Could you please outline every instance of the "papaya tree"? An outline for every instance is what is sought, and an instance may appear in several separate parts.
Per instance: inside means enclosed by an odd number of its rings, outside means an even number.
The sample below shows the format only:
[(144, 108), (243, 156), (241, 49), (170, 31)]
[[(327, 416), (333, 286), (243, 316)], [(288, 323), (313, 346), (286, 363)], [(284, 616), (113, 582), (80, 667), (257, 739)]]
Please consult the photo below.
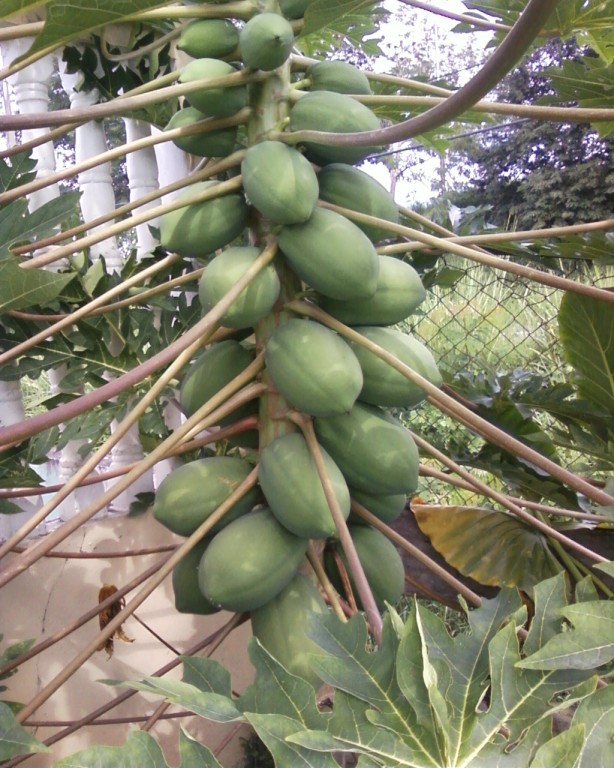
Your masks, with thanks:
[[(614, 703), (606, 675), (614, 654), (609, 558), (566, 533), (570, 519), (607, 527), (614, 499), (605, 486), (570, 472), (539, 438), (533, 424), (501, 424), (481, 416), (445, 385), (432, 351), (398, 326), (418, 310), (427, 292), (411, 257), (417, 249), (449, 253), (567, 292), (561, 334), (573, 335), (581, 314), (584, 353), (568, 343), (569, 359), (583, 396), (608, 417), (613, 413), (612, 292), (500, 257), (483, 246), (508, 239), (561, 238), (584, 231), (575, 227), (458, 237), (400, 204), (358, 165), (390, 145), (420, 137), (429, 142), (447, 126), (488, 112), (611, 125), (613, 110), (600, 103), (566, 108), (488, 102), (487, 94), (542, 36), (567, 37), (582, 23), (607, 71), (611, 49), (601, 35), (611, 16), (603, 5), (586, 19), (570, 0), (480, 4), (480, 18), (461, 13), (459, 20), (497, 31), (496, 47), (476, 76), (455, 91), (365, 71), (330, 55), (342, 40), (360, 46), (385, 12), (375, 2), (304, 0), (169, 3), (145, 0), (118, 3), (76, 2), (11, 0), (0, 11), (1, 21), (35, 9), (41, 16), (2, 28), (4, 40), (35, 34), (31, 47), (2, 72), (10, 78), (59, 47), (71, 48), (66, 60), (102, 98), (86, 107), (1, 117), (4, 131), (51, 129), (55, 138), (88, 121), (125, 117), (150, 123), (157, 131), (51, 175), (35, 178), (30, 152), (50, 137), (46, 131), (2, 151), (2, 363), (12, 372), (51, 370), (68, 359), (72, 383), (80, 378), (87, 391), (60, 393), (43, 411), (0, 428), (6, 458), (2, 486), (48, 492), (31, 474), (32, 459), (51, 447), (88, 434), (94, 449), (70, 479), (0, 546), (0, 587), (28, 577), (35, 564), (168, 457), (184, 458), (156, 487), (150, 510), (139, 518), (144, 533), (161, 524), (178, 539), (126, 603), (127, 586), (105, 592), (89, 618), (100, 617), (100, 631), (17, 713), (0, 704), (3, 732), (0, 757), (13, 766), (46, 747), (27, 730), (29, 719), (95, 652), (121, 634), (124, 622), (170, 576), (177, 612), (200, 615), (231, 611), (227, 632), (249, 619), (256, 681), (240, 698), (233, 694), (228, 672), (215, 662), (185, 654), (183, 681), (166, 680), (161, 673), (125, 683), (216, 721), (250, 723), (270, 749), (277, 765), (334, 766), (352, 753), (362, 766), (582, 765), (605, 756)], [(94, 221), (71, 221), (74, 196), (28, 212), (27, 197), (99, 164), (169, 141), (196, 159), (188, 173), (156, 193), (178, 193), (152, 209), (147, 194)], [(499, 450), (519, 459), (566, 493), (567, 509), (513, 496), (496, 482), (486, 483), (412, 431), (411, 411), (426, 400)], [(485, 499), (484, 507), (447, 509), (415, 501), (412, 513), (435, 546), (461, 573), (502, 589), (488, 601), (424, 554), (401, 532), (409, 501), (435, 463)], [(144, 456), (70, 519), (31, 544), (26, 538), (86, 479), (127, 432), (138, 424), (148, 439)], [(471, 632), (452, 639), (438, 618), (422, 606), (413, 606), (404, 620), (396, 609), (406, 588), (406, 562), (400, 551), (439, 573), (461, 597)], [(123, 747), (95, 747), (56, 765), (165, 765), (165, 757), (150, 735), (134, 731)], [(129, 258), (119, 273), (89, 259), (97, 243), (156, 220), (150, 252)], [(182, 765), (220, 766), (212, 751), (182, 730), (179, 737)], [(22, 642), (6, 650), (0, 674), (8, 674), (43, 649)], [(160, 415), (170, 397), (179, 403), (183, 418), (171, 431)], [(613, 220), (582, 225), (607, 232)], [(324, 682), (334, 690), (330, 698), (315, 695)], [(179, 52), (172, 68), (168, 46)], [(131, 369), (119, 372), (119, 354)]]

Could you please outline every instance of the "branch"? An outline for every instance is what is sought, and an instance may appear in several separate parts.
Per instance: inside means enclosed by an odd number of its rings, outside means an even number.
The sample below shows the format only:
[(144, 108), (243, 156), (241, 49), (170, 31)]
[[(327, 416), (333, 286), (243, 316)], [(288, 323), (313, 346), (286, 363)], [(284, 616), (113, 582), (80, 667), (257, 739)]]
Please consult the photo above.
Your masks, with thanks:
[(367, 132), (328, 134), (318, 131), (304, 131), (287, 134), (275, 134), (275, 138), (293, 143), (305, 141), (318, 141), (333, 146), (364, 146), (389, 144), (410, 139), (447, 123), (471, 108), (496, 85), (515, 65), (537, 36), (544, 23), (558, 4), (558, 0), (529, 0), (525, 9), (509, 33), (485, 64), (471, 80), (442, 103), (422, 114), (401, 123), (385, 128)]
[(398, 0), (406, 5), (422, 10), (453, 20), (468, 24), (485, 30), (509, 32), (512, 28), (508, 25), (495, 22), (490, 22), (484, 19), (478, 17), (465, 14), (460, 14), (445, 10), (425, 2), (420, 2), (420, 0)]

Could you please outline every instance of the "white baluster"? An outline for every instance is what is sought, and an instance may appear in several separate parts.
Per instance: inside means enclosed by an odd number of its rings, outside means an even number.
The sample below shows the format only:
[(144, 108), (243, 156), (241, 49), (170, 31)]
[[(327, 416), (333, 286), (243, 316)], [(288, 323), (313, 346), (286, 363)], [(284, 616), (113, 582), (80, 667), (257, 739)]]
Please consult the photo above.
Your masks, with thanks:
[[(0, 381), (0, 427), (6, 427), (21, 421), (25, 418), (20, 385), (18, 381)], [(0, 514), (0, 540), (8, 538), (22, 526), (32, 515), (40, 503), (40, 497), (31, 497), (32, 501), (28, 498), (14, 498), (9, 500), (24, 511), (8, 515)]]
[[(130, 194), (130, 200), (134, 201), (145, 195), (157, 190), (159, 186), (156, 157), (153, 148), (149, 147), (130, 153), (126, 157), (126, 163)], [(136, 226), (137, 254), (141, 255), (151, 251), (156, 243), (150, 232), (149, 226), (157, 226), (159, 220), (153, 219), (148, 222)], [(131, 142), (150, 136), (150, 126), (144, 122), (130, 118), (125, 118), (126, 141)], [(155, 200), (138, 208), (136, 212), (140, 213), (159, 204), (159, 200)]]
[[(80, 204), (84, 222), (91, 221), (115, 209), (115, 198), (110, 161), (78, 174), (78, 182), (81, 193)], [(79, 163), (106, 151), (107, 145), (104, 130), (100, 122), (92, 121), (75, 129), (75, 160)], [(69, 97), (72, 107), (77, 108), (90, 107), (99, 101), (99, 93), (96, 88), (89, 91), (80, 90), (83, 80), (82, 73), (71, 74), (61, 72), (61, 81)], [(113, 236), (93, 245), (90, 250), (91, 259), (104, 256), (107, 272), (121, 271), (122, 259), (116, 240)], [(91, 233), (103, 229), (105, 225), (87, 231)]]
[[(47, 56), (25, 68), (9, 78), (18, 112), (23, 115), (49, 111), (49, 95), (48, 84), (53, 71), (54, 63), (52, 56)], [(31, 154), (37, 161), (37, 177), (50, 176), (56, 169), (54, 148), (52, 142), (46, 142), (33, 149)], [(7, 41), (3, 46), (3, 53), (6, 61), (11, 61), (26, 52), (32, 43), (32, 38), (22, 38), (17, 40)], [(59, 195), (57, 183), (29, 195), (29, 210), (35, 210), (43, 204)], [(48, 133), (47, 127), (22, 130), (22, 141), (26, 142)]]
[[(188, 155), (168, 140), (167, 142), (155, 145), (155, 152), (157, 160), (158, 174), (159, 183), (161, 187), (168, 185), (182, 179), (186, 179), (191, 172)], [(169, 202), (182, 192), (181, 191), (176, 192), (165, 195), (161, 198), (163, 203)], [(152, 133), (159, 133), (159, 129), (152, 128)]]

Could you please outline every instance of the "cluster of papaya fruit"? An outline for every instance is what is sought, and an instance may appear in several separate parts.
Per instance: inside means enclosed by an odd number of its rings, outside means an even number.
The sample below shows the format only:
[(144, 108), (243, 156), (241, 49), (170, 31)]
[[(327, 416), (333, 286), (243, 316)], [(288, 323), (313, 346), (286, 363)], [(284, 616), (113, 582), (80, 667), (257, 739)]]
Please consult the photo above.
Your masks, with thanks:
[[(376, 244), (389, 237), (385, 222), (398, 223), (398, 208), (388, 190), (354, 165), (373, 152), (373, 147), (335, 147), (316, 142), (295, 146), (267, 135), (261, 124), (254, 142), (248, 125), (240, 163), (241, 190), (187, 204), (164, 216), (160, 223), (161, 243), (166, 249), (207, 262), (198, 287), (203, 313), (214, 307), (260, 256), (264, 240), (276, 242), (277, 256), (260, 270), (220, 319), (235, 335), (209, 345), (191, 365), (181, 384), (180, 403), (189, 417), (263, 353), (265, 393), (218, 422), (220, 427), (254, 416), (251, 430), (233, 436), (233, 453), (196, 459), (177, 468), (158, 487), (153, 516), (177, 535), (190, 536), (248, 476), (257, 462), (259, 483), (241, 498), (175, 568), (172, 579), (178, 611), (205, 614), (221, 609), (250, 612), (255, 635), (289, 668), (309, 677), (304, 626), (307, 611), (327, 610), (315, 584), (302, 573), (309, 540), (323, 541), (323, 563), (334, 586), (353, 581), (312, 451), (292, 414), (300, 413), (312, 422), (329, 480), (378, 606), (397, 601), (404, 589), (403, 562), (391, 541), (350, 512), (352, 498), (388, 524), (401, 513), (418, 480), (418, 452), (410, 433), (386, 408), (412, 408), (424, 399), (424, 391), (356, 340), (348, 341), (323, 323), (287, 309), (292, 300), (316, 307), (358, 332), (438, 386), (442, 380), (432, 355), (420, 342), (394, 327), (413, 313), (425, 296), (424, 286), (410, 263), (377, 253)], [(288, 61), (294, 44), (293, 20), (305, 13), (309, 0), (287, 0), (276, 5), (280, 12), (257, 12), (241, 28), (231, 19), (195, 20), (185, 28), (178, 46), (194, 59), (183, 69), (180, 82), (216, 78), (243, 68), (274, 73), (284, 87), (275, 90), (287, 114), (287, 134), (304, 129), (348, 133), (379, 128), (379, 118), (353, 96), (372, 93), (368, 78), (347, 62), (323, 61), (308, 66), (296, 88)], [(231, 115), (246, 106), (255, 107), (249, 86), (239, 85), (190, 92), (188, 105), (176, 113), (169, 127)], [(242, 134), (234, 127), (177, 140), (184, 150), (202, 156), (225, 156), (235, 150)], [(359, 223), (338, 212), (339, 208), (378, 218), (382, 225)], [(218, 180), (192, 185), (188, 194), (215, 189)]]

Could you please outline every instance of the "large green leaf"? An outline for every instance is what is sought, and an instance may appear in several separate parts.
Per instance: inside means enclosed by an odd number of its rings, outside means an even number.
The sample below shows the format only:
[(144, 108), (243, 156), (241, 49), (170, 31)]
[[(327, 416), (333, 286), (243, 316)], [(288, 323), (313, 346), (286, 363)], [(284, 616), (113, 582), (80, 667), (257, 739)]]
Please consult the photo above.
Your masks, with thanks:
[(526, 591), (531, 589), (536, 583), (557, 573), (561, 567), (550, 552), (547, 540), (542, 534), (509, 514), (486, 508), (413, 504), (412, 509), (420, 529), (429, 539), (434, 548), (444, 557), (447, 562), (463, 574), (483, 584), (493, 586), (514, 586)]
[(597, 405), (607, 413), (614, 415), (614, 304), (598, 301), (592, 298), (573, 293), (568, 293), (563, 297), (559, 313), (559, 322), (560, 336), (567, 359), (574, 368), (580, 393), (588, 401)]
[(599, 600), (566, 606), (561, 612), (573, 627), (569, 630), (555, 635), (541, 648), (522, 662), (521, 667), (528, 669), (593, 669), (614, 660), (614, 602)]
[(0, 208), (0, 260), (8, 256), (13, 245), (30, 244), (44, 237), (54, 234), (57, 227), (67, 221), (70, 216), (74, 214), (80, 192), (68, 192), (50, 200), (31, 213), (27, 209), (27, 201), (22, 198)]
[(4, 761), (16, 756), (49, 751), (49, 749), (35, 738), (19, 723), (10, 707), (5, 702), (0, 702), (0, 761)]
[(209, 749), (194, 738), (181, 727), (179, 745), (180, 760), (181, 760), (179, 768), (222, 768), (222, 766)]
[(582, 753), (574, 768), (593, 768), (612, 765), (612, 735), (614, 731), (614, 685), (610, 685), (598, 690), (590, 697), (580, 703), (573, 717), (572, 726), (580, 725), (584, 726), (585, 734), (585, 741)]
[(43, 5), (47, 4), (50, 0), (3, 0), (0, 10), (0, 20), (7, 19), (16, 14), (24, 12)]
[(59, 47), (65, 43), (78, 38), (105, 25), (121, 22), (126, 16), (169, 4), (164, 0), (49, 0), (46, 4), (46, 19), (44, 28), (35, 39), (31, 47), (26, 55), (51, 47)]
[(65, 286), (75, 277), (74, 273), (56, 273), (39, 269), (24, 269), (19, 266), (19, 261), (13, 257), (0, 260), (0, 314), (13, 309), (22, 309), (39, 304), (44, 304), (53, 300), (60, 294)]
[(573, 768), (584, 747), (585, 731), (584, 726), (573, 726), (555, 737), (539, 748), (534, 759), (531, 763), (531, 768)]
[(375, 4), (372, 0), (338, 0), (338, 2), (332, 3), (327, 0), (315, 0), (308, 8), (305, 14), (303, 28), (301, 32), (302, 35), (307, 35), (320, 30), (342, 19), (345, 20), (348, 16), (367, 9), (371, 10)]

